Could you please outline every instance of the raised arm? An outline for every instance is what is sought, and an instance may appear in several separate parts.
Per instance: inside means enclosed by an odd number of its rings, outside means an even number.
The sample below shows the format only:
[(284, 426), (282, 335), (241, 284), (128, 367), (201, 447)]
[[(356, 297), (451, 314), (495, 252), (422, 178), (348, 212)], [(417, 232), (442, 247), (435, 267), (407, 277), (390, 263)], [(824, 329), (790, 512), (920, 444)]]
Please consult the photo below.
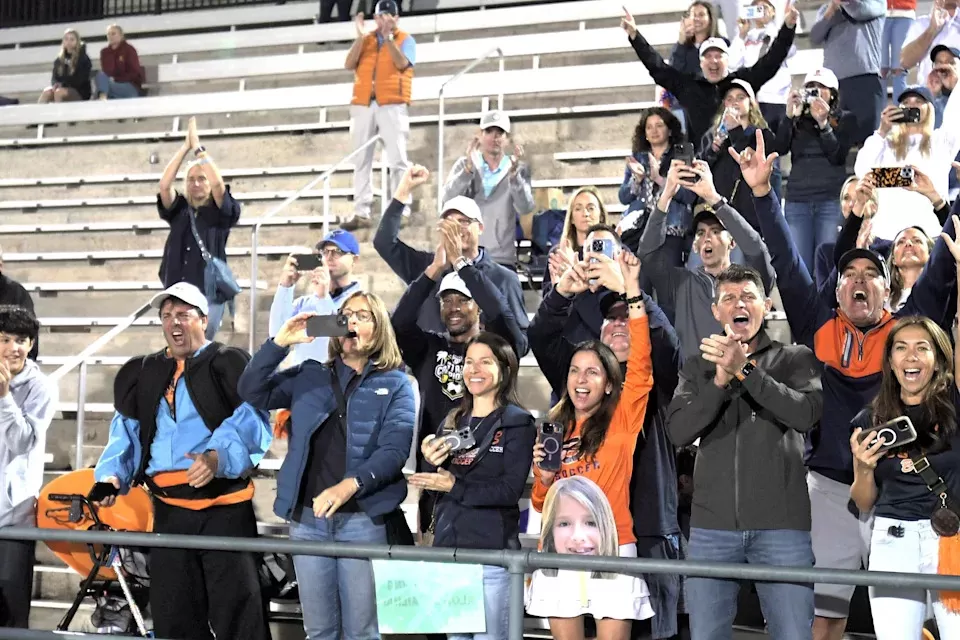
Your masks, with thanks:
[[(352, 45), (347, 54), (345, 61), (344, 68), (348, 70), (355, 71), (358, 65), (362, 51), (364, 38), (367, 35), (364, 29), (364, 16), (361, 10), (354, 18), (354, 22), (356, 33), (356, 37)], [(373, 34), (374, 30), (369, 33)]]
[(183, 144), (177, 151), (168, 163), (165, 168), (158, 185), (158, 191), (161, 203), (164, 209), (171, 209), (176, 199), (176, 191), (174, 186), (178, 172), (187, 154), (194, 148), (190, 146), (190, 135), (189, 130)]
[(576, 293), (587, 290), (587, 281), (578, 265), (569, 268), (543, 299), (527, 331), (530, 347), (536, 358), (538, 366), (554, 392), (558, 397), (562, 395), (566, 384), (567, 370), (575, 348), (564, 336), (564, 329), (569, 316), (572, 300)]
[(960, 223), (957, 216), (960, 212), (960, 198), (953, 205), (952, 214), (944, 226), (940, 237), (936, 242), (927, 264), (914, 286), (902, 309), (894, 315), (901, 317), (911, 315), (920, 315), (929, 317), (946, 330), (951, 326), (954, 314), (951, 296), (957, 274), (953, 247), (944, 238), (956, 238), (956, 228)]
[(427, 333), (417, 323), (421, 308), (428, 303), (430, 294), (446, 263), (442, 262), (438, 264), (438, 260), (445, 259), (445, 254), (441, 256), (442, 249), (438, 249), (438, 255), (428, 268), (412, 282), (401, 297), (391, 316), (391, 321), (404, 362), (410, 368), (416, 370), (422, 363), (428, 348)]
[(694, 81), (695, 77), (672, 67), (666, 63), (660, 55), (645, 39), (638, 31), (633, 17), (625, 9), (625, 14), (621, 19), (621, 26), (627, 34), (631, 45), (642, 63), (646, 68), (654, 82), (679, 98), (687, 86)]
[(285, 331), (295, 319), (302, 318), (302, 330), (305, 337), (305, 321), (309, 314), (299, 314), (286, 323), (274, 338), (267, 339), (251, 360), (238, 380), (237, 392), (240, 397), (256, 409), (267, 410), (291, 408), (293, 397), (294, 379), (301, 367), (295, 367), (278, 372), (275, 370), (289, 353), (289, 331)]
[(935, 2), (931, 4), (931, 12), (925, 29), (919, 20), (915, 21), (908, 31), (901, 49), (900, 60), (900, 67), (908, 70), (919, 64), (928, 54), (937, 36), (944, 27), (949, 16), (944, 9)]
[(429, 179), (430, 174), (427, 169), (419, 165), (411, 165), (405, 172), (391, 202), (382, 216), (373, 241), (374, 248), (398, 277), (408, 284), (420, 275), (434, 259), (432, 253), (414, 249), (401, 241), (399, 235), (404, 204), (409, 200), (413, 191)]
[(639, 434), (642, 429), (651, 391), (653, 386), (653, 369), (649, 323), (639, 283), (640, 267), (639, 259), (624, 250), (620, 255), (619, 259), (624, 278), (629, 316), (630, 351), (627, 362), (627, 369), (622, 392), (617, 408), (617, 415), (621, 416), (621, 420), (611, 424), (611, 428), (623, 428), (626, 433)]
[(484, 274), (482, 270), (471, 264), (463, 267), (458, 273), (466, 284), (477, 303), (484, 319), (484, 329), (500, 335), (510, 343), (519, 358), (526, 354), (529, 349), (528, 339), (523, 327), (519, 323), (514, 311), (510, 306), (505, 296)]
[(757, 91), (777, 74), (790, 53), (793, 44), (798, 16), (799, 15), (794, 5), (796, 0), (790, 0), (785, 8), (785, 20), (769, 50), (752, 66), (747, 68), (738, 70), (735, 74), (750, 83), (753, 88)]
[[(205, 150), (197, 152), (200, 147), (200, 141), (197, 131), (195, 117), (190, 117), (188, 125), (187, 143), (195, 153), (196, 161), (211, 188), (211, 194), (216, 204), (226, 216), (232, 216), (232, 211), (227, 211), (229, 207), (225, 207), (227, 188), (218, 168), (209, 152)], [(239, 206), (235, 217), (239, 218)]]

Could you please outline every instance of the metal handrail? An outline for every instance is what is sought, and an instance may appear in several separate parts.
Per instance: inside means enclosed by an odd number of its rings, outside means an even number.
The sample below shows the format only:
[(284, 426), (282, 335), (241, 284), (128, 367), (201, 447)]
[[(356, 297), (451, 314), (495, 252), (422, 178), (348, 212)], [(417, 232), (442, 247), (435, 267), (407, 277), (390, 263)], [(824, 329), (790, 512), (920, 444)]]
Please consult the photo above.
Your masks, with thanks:
[[(444, 168), (445, 116), (445, 99), (444, 92), (447, 86), (471, 71), (482, 62), (496, 54), (500, 59), (500, 73), (504, 72), (504, 53), (500, 47), (494, 47), (473, 60), (457, 73), (443, 82), (439, 90), (438, 137), (437, 194), (437, 202), (438, 212), (442, 207), (443, 202)], [(498, 94), (498, 109), (503, 110), (503, 92)]]
[(250, 335), (249, 344), (249, 349), (252, 354), (256, 347), (256, 310), (258, 263), (258, 245), (259, 231), (264, 222), (275, 215), (300, 198), (302, 194), (308, 191), (321, 182), (325, 183), (323, 226), (323, 236), (329, 232), (329, 180), (336, 171), (362, 151), (382, 138), (378, 135), (375, 135), (338, 161), (327, 170), (319, 175), (260, 218), (258, 222), (252, 229), (250, 313), (249, 330)]
[(131, 326), (152, 307), (150, 302), (145, 302), (132, 313), (73, 357), (50, 374), (49, 378), (54, 384), (58, 384), (62, 378), (76, 367), (80, 367), (78, 379), (76, 448), (74, 463), (74, 469), (83, 468), (82, 449), (85, 438), (85, 414), (87, 363), (90, 358), (115, 337)]
[[(509, 640), (522, 640), (524, 612), (524, 574), (527, 569), (555, 568), (564, 570), (606, 572), (634, 575), (667, 574), (707, 578), (806, 584), (836, 584), (948, 591), (960, 591), (960, 575), (883, 572), (879, 571), (793, 567), (715, 562), (543, 553), (531, 550), (496, 550), (376, 545), (360, 543), (323, 542), (268, 538), (247, 538), (195, 535), (44, 529), (29, 527), (2, 527), (0, 531), (0, 540), (26, 540), (108, 544), (123, 547), (174, 548), (198, 550), (283, 553), (297, 555), (491, 565), (505, 567), (509, 573)], [(0, 640), (19, 637), (10, 632), (0, 629)]]

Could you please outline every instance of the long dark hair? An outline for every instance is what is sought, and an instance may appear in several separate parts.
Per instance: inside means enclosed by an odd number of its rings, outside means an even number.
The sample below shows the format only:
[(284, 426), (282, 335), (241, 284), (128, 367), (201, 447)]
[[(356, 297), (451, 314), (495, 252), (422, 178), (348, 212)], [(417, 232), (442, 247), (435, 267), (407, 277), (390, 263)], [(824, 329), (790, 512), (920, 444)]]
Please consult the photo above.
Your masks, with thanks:
[[(466, 343), (465, 354), (474, 344), (482, 344), (487, 346), (493, 354), (497, 362), (500, 378), (496, 396), (496, 403), (498, 407), (504, 407), (510, 404), (520, 405), (516, 390), (519, 367), (518, 359), (512, 346), (503, 338), (491, 332), (481, 331)], [(464, 384), (464, 393), (460, 406), (449, 413), (443, 425), (443, 430), (456, 430), (462, 418), (471, 416), (473, 409), (473, 397)]]
[(632, 142), (632, 151), (634, 155), (650, 151), (651, 147), (646, 137), (645, 129), (649, 117), (658, 116), (664, 123), (669, 131), (668, 140), (668, 146), (684, 141), (684, 136), (681, 123), (673, 113), (665, 108), (657, 106), (646, 109), (642, 112), (641, 117), (634, 131)]
[[(692, 13), (693, 8), (697, 6), (703, 7), (706, 11), (708, 15), (710, 23), (708, 35), (707, 37), (719, 37), (719, 31), (716, 17), (712, 3), (705, 0), (696, 0), (690, 4), (685, 14), (685, 17), (690, 17)], [(695, 40), (689, 40), (684, 44), (690, 44)], [(729, 39), (725, 39), (729, 42)]]
[(926, 239), (928, 259), (933, 250), (934, 242), (926, 233), (923, 229), (917, 226), (913, 226), (900, 231), (895, 237), (887, 260), (888, 270), (890, 274), (890, 293), (889, 298), (891, 305), (899, 303), (901, 296), (903, 292), (905, 283), (899, 267), (894, 264), (894, 256), (896, 248), (896, 243), (900, 236), (908, 229), (914, 229), (920, 232)]
[[(901, 399), (901, 386), (891, 367), (892, 350), (899, 332), (910, 327), (919, 327), (926, 331), (935, 350), (935, 367), (933, 376), (923, 395), (922, 403), (924, 423), (916, 425), (918, 436), (916, 445), (929, 454), (944, 450), (957, 429), (957, 416), (953, 400), (955, 392), (953, 349), (946, 333), (931, 319), (921, 316), (908, 316), (899, 319), (888, 335), (885, 343), (880, 390), (871, 404), (874, 424), (879, 425), (905, 414), (905, 407)], [(937, 426), (935, 430), (924, 425)]]
[[(592, 459), (602, 446), (610, 423), (619, 401), (623, 382), (623, 375), (619, 362), (611, 349), (597, 339), (580, 343), (572, 356), (585, 351), (593, 352), (599, 360), (607, 378), (607, 382), (612, 388), (611, 392), (604, 396), (597, 411), (586, 420), (581, 430), (580, 453), (587, 459)], [(561, 400), (549, 411), (549, 420), (563, 425), (565, 438), (570, 429), (574, 427), (576, 419), (575, 410), (570, 395), (566, 384)]]

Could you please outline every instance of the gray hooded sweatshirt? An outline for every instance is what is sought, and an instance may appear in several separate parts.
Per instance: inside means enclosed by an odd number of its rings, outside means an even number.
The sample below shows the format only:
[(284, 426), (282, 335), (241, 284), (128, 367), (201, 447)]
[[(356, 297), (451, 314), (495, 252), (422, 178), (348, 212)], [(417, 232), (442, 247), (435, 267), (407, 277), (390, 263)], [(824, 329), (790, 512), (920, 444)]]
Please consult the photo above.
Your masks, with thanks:
[(8, 394), (0, 399), (0, 526), (36, 526), (36, 500), (43, 482), (44, 461), (46, 434), (56, 411), (58, 392), (56, 385), (45, 376), (34, 361), (27, 360), (22, 371), (12, 378)]

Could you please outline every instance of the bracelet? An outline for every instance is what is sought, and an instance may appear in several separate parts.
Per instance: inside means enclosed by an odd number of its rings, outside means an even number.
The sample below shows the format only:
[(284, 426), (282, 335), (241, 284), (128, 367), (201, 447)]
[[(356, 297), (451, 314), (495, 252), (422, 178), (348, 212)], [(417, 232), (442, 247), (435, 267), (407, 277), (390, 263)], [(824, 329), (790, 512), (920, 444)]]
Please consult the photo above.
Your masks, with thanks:
[(938, 201), (933, 204), (933, 207), (935, 211), (945, 207), (947, 204), (946, 200), (944, 198), (940, 197)]
[(637, 303), (642, 303), (643, 299), (641, 294), (637, 296), (629, 298), (628, 298), (624, 301), (629, 305)]

